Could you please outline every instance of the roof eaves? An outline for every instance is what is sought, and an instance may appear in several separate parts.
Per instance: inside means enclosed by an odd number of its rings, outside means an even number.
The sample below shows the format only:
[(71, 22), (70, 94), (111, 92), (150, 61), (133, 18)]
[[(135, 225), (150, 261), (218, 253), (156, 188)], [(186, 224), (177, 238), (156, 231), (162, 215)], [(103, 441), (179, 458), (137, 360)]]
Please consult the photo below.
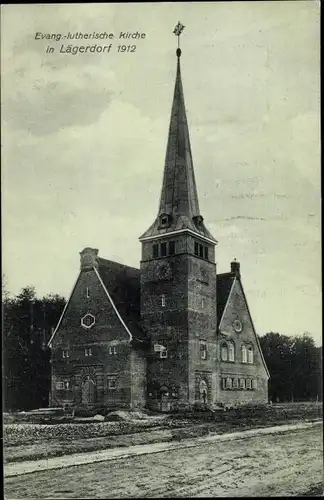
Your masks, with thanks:
[(270, 374), (266, 363), (264, 358), (261, 346), (257, 335), (256, 332), (252, 318), (248, 304), (244, 290), (241, 280), (239, 280), (242, 291), (245, 301), (250, 319), (252, 325), (253, 331), (255, 335), (257, 344), (259, 348), (260, 354), (261, 352), (261, 357), (263, 361), (266, 372), (268, 376), (268, 378), (270, 378)]
[(69, 296), (69, 298), (65, 305), (63, 310), (56, 327), (50, 339), (47, 344), (47, 347), (51, 347), (51, 344), (59, 328), (64, 316), (73, 294), (78, 281), (80, 277), (82, 271), (80, 271), (75, 282), (71, 292)]

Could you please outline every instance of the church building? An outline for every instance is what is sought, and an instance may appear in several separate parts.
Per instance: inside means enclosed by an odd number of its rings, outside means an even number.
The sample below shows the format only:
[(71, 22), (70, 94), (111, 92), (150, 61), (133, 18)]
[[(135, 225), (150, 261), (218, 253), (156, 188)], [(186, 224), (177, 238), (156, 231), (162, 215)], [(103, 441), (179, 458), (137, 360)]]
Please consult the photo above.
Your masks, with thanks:
[(267, 403), (269, 375), (253, 324), (242, 282), (240, 263), (235, 260), (230, 263), (228, 272), (217, 275), (215, 259), (216, 240), (207, 228), (199, 207), (180, 68), (181, 51), (178, 47), (175, 84), (166, 152), (163, 181), (158, 212), (152, 224), (139, 239), (142, 251), (139, 268), (134, 268), (101, 257), (97, 248), (87, 247), (80, 252), (80, 270), (73, 289), (49, 343), (51, 350), (51, 406), (70, 404), (78, 407), (133, 408), (147, 408), (163, 411), (183, 409), (197, 403), (234, 405), (244, 403)]

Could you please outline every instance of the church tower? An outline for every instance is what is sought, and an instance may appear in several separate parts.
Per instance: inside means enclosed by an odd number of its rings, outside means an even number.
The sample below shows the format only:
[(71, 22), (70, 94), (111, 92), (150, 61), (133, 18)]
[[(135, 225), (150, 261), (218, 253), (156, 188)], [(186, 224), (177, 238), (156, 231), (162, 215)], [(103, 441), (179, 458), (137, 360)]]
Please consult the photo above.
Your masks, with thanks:
[[(141, 273), (141, 325), (150, 340), (150, 353), (148, 357), (147, 390), (147, 402), (149, 407), (166, 411), (172, 408), (181, 407), (196, 401), (213, 402), (216, 397), (216, 335), (217, 327), (215, 246), (217, 242), (206, 227), (200, 211), (196, 186), (182, 83), (180, 63), (181, 51), (178, 44), (175, 84), (166, 153), (162, 189), (157, 217), (149, 228), (140, 238), (142, 246)], [(178, 38), (183, 28), (179, 22), (175, 32)]]

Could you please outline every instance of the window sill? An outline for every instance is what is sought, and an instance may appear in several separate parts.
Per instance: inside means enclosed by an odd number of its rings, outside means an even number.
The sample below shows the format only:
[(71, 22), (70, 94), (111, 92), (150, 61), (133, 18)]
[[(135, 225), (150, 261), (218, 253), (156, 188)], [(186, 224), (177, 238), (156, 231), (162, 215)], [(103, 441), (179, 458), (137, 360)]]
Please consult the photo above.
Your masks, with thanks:
[(258, 389), (254, 389), (240, 388), (222, 388), (222, 390), (227, 391), (255, 391)]

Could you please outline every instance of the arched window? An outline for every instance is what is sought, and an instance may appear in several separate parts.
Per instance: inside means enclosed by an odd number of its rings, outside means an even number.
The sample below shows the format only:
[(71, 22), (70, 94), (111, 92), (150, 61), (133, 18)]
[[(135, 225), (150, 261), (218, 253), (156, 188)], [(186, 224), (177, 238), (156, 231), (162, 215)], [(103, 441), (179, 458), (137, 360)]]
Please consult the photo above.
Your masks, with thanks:
[(235, 361), (235, 349), (234, 342), (228, 342), (228, 360), (231, 361)]
[(245, 389), (245, 379), (242, 379), (241, 377), (240, 382), (240, 387), (241, 389)]
[(223, 343), (221, 346), (221, 360), (223, 361), (227, 361), (228, 359), (228, 348), (226, 343)]
[(254, 356), (253, 347), (251, 346), (249, 346), (247, 352), (247, 361), (249, 364), (253, 364), (254, 360)]
[(241, 351), (242, 355), (242, 363), (247, 363), (247, 349), (245, 345), (242, 345)]
[(226, 386), (228, 389), (232, 389), (232, 378), (227, 378), (226, 381)]

